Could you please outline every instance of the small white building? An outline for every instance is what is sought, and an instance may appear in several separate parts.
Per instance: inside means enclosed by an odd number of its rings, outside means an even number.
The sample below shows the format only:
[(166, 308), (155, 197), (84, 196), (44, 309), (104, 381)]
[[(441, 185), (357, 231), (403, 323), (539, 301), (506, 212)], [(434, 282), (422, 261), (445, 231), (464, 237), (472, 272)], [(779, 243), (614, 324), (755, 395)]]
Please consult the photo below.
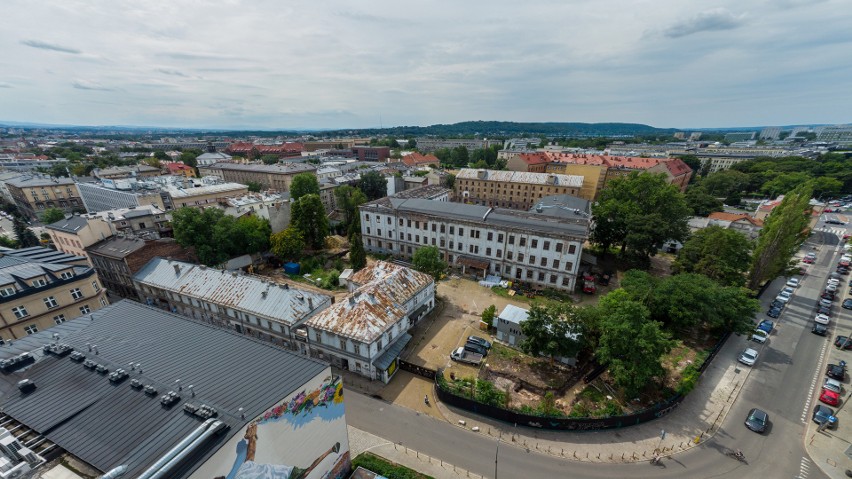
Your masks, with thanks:
[[(388, 382), (398, 368), (398, 357), (412, 337), (408, 333), (409, 329), (435, 307), (435, 284), (432, 276), (392, 263), (379, 261), (351, 275), (348, 280), (349, 296), (310, 318), (304, 325), (304, 338), (307, 342), (311, 356), (331, 362), (333, 366), (352, 371), (369, 378)], [(300, 335), (300, 329), (296, 329), (297, 339)]]
[[(521, 324), (528, 319), (529, 310), (524, 309), (508, 303), (507, 305), (494, 321), (493, 325), (497, 332), (496, 336), (498, 340), (514, 348), (519, 348), (520, 343), (526, 338), (521, 329)], [(562, 357), (556, 359), (561, 362), (570, 366), (576, 366), (576, 357)], [(579, 339), (580, 333), (569, 333), (572, 339)]]

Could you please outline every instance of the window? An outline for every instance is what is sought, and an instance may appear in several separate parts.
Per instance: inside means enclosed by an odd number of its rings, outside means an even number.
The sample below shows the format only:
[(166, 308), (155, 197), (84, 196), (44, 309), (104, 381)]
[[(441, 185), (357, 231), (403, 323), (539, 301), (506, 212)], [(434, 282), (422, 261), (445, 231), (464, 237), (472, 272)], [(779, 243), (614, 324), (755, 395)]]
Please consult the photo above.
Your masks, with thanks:
[(525, 237), (521, 237), (519, 240), (519, 246), (523, 247), (526, 246), (526, 239)]
[(518, 262), (523, 262), (524, 260), (524, 255), (523, 253), (519, 253), (518, 256)]
[(569, 246), (568, 253), (571, 254), (575, 254), (576, 250), (576, 245), (572, 245), (574, 244), (570, 245)]
[(536, 257), (533, 255), (532, 254), (529, 258), (529, 264), (534, 266)]
[(563, 248), (563, 244), (559, 242), (558, 241), (555, 245), (556, 252), (562, 252)]
[(571, 262), (566, 262), (566, 270), (568, 271), (572, 271), (573, 269), (573, 263)]
[(486, 248), (486, 250), (485, 255), (487, 256), (491, 256), (491, 248), (489, 247), (490, 248)]
[(540, 266), (545, 267), (546, 267), (547, 263), (547, 258), (543, 257), (541, 259)]
[(553, 270), (554, 269), (558, 269), (560, 264), (559, 260), (555, 260), (554, 258), (552, 265)]
[(380, 351), (383, 349), (383, 343), (382, 338), (379, 338), (377, 342), (377, 350)]
[(365, 221), (368, 222), (370, 221), (370, 216), (371, 215), (367, 214), (365, 216)]
[(66, 321), (64, 314), (59, 314), (61, 315), (54, 316), (53, 319), (55, 323), (56, 324), (60, 324)]
[(75, 288), (71, 290), (70, 291), (73, 299), (79, 299), (83, 297), (83, 295), (80, 289), (79, 288)]
[(33, 281), (32, 284), (33, 287), (39, 287), (44, 286), (47, 284), (45, 279), (40, 278)]
[(570, 285), (570, 279), (568, 276), (564, 276), (562, 282), (562, 286), (567, 287)]
[(440, 233), (445, 233), (445, 226), (446, 225), (442, 224), (440, 226)]
[(504, 236), (502, 233), (498, 235), (498, 237), (497, 241), (501, 243), (503, 242), (503, 238)]
[(513, 258), (513, 252), (509, 251), (506, 255), (507, 260), (512, 260)]
[(487, 241), (492, 241), (493, 239), (493, 234), (492, 232), (488, 232), (487, 237)]
[(550, 283), (555, 284), (557, 279), (557, 276), (555, 275), (550, 275)]
[(538, 240), (536, 239), (532, 239), (531, 242), (531, 247), (533, 248), (537, 248), (538, 246)]
[(339, 348), (342, 350), (346, 350), (346, 340), (342, 338), (340, 338), (339, 341)]
[(410, 229), (411, 225), (411, 220), (409, 220), (411, 219), (407, 220), (407, 227), (409, 227)]
[(366, 228), (366, 231), (369, 236), (371, 233), (371, 229), (368, 225)]
[(510, 245), (514, 245), (515, 241), (515, 237), (512, 235), (511, 234), (508, 238), (508, 242)]
[(496, 253), (497, 258), (502, 258), (502, 250), (497, 248)]
[(24, 328), (26, 333), (29, 335), (31, 335), (38, 332), (38, 329), (36, 325), (29, 325)]
[(436, 232), (437, 231), (437, 227), (436, 223), (432, 223), (431, 226), (431, 228), (432, 232)]
[(403, 226), (404, 225), (404, 221), (401, 217), (399, 220), (399, 226)]
[(550, 247), (550, 242), (548, 241), (544, 241), (543, 244), (543, 248), (545, 251), (549, 251)]
[(0, 291), (0, 296), (5, 297), (9, 296), (14, 295), (16, 291), (14, 287), (6, 287), (1, 290)]
[(389, 217), (387, 217), (387, 224), (390, 225), (392, 224), (391, 218)]
[(539, 272), (538, 276), (538, 280), (539, 282), (543, 282), (545, 280), (545, 276), (543, 272)]
[(91, 310), (88, 305), (85, 305), (79, 308), (81, 313), (82, 314), (88, 314), (92, 311)]
[(47, 308), (50, 309), (56, 307), (58, 304), (54, 297), (50, 296), (43, 299), (43, 300)]
[(415, 237), (415, 242), (419, 242), (418, 243), (420, 242), (420, 237), (421, 236), (417, 235)]
[(449, 249), (454, 249), (454, 243), (455, 242), (451, 241), (449, 243)]
[(453, 235), (454, 233), (455, 226), (454, 228), (454, 226), (450, 226), (449, 229), (449, 234)]
[(73, 272), (68, 271), (60, 273), (60, 278), (63, 279), (70, 279), (74, 277)]
[(445, 240), (442, 238), (440, 241), (440, 247), (443, 248), (445, 247)]
[(533, 271), (531, 270), (527, 270), (526, 273), (526, 278), (528, 279), (532, 279), (533, 275)]
[(463, 243), (459, 243), (458, 245), (458, 249), (459, 251), (463, 251), (464, 249)]
[(16, 318), (21, 319), (27, 317), (29, 314), (25, 307), (22, 305), (23, 306), (18, 306), (13, 308), (12, 311), (14, 314)]
[(463, 228), (459, 228), (458, 232), (459, 236), (463, 236), (464, 234), (464, 230)]
[(102, 306), (106, 306), (107, 304), (107, 299), (104, 297), (103, 296), (100, 300), (100, 302)]

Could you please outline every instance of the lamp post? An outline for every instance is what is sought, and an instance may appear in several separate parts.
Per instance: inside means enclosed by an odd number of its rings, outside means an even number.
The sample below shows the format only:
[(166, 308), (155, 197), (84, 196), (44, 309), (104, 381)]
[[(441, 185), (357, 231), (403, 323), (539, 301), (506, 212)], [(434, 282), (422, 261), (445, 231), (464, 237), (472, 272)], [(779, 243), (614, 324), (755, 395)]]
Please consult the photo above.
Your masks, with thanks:
[(498, 475), (498, 465), (499, 445), (501, 440), (502, 432), (498, 430), (499, 433), (497, 441), (497, 445), (495, 455), (495, 471), (494, 478), (497, 479)]

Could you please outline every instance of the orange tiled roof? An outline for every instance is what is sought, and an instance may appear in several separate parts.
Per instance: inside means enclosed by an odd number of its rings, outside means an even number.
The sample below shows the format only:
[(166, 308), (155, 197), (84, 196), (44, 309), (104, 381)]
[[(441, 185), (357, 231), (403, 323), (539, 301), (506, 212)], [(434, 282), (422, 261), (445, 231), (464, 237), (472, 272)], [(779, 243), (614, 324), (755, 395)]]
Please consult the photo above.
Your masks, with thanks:
[(523, 153), (519, 155), (520, 159), (529, 165), (537, 165), (547, 163), (551, 161), (548, 156), (546, 152), (538, 152), (534, 153)]
[(676, 177), (691, 173), (692, 169), (685, 163), (679, 158), (675, 158), (667, 161), (662, 162), (672, 175)]
[(402, 158), (402, 162), (408, 166), (415, 166), (429, 164), (439, 164), (439, 160), (436, 156), (432, 155), (426, 155), (414, 152), (408, 155), (407, 155)]
[(712, 220), (731, 221), (731, 222), (745, 219), (756, 226), (763, 226), (763, 220), (756, 219), (747, 214), (741, 214), (722, 212), (714, 212), (707, 217)]

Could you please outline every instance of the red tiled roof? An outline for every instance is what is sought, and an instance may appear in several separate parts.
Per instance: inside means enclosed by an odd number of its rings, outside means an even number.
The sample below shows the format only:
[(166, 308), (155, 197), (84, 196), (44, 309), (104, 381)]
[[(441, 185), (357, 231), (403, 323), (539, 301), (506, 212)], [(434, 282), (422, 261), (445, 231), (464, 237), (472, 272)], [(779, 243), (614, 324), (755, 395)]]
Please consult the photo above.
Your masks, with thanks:
[(302, 152), (305, 146), (301, 143), (283, 143), (279, 145), (258, 145), (247, 142), (238, 142), (229, 145), (226, 150), (231, 153), (249, 153), (255, 148), (259, 154), (278, 154), (292, 152)]
[(731, 222), (745, 219), (751, 223), (757, 226), (763, 226), (763, 221), (758, 219), (753, 218), (747, 214), (741, 214), (722, 212), (714, 212), (707, 217), (712, 220), (731, 221)]
[(672, 175), (676, 177), (691, 173), (692, 169), (685, 163), (679, 158), (675, 158), (667, 161), (662, 162)]
[(551, 161), (546, 153), (542, 152), (538, 152), (536, 153), (523, 153), (519, 155), (520, 159), (529, 165), (536, 165), (543, 164), (547, 163)]
[(171, 172), (176, 172), (189, 170), (193, 169), (191, 167), (182, 163), (170, 162), (171, 163), (166, 163), (166, 168)]
[(427, 164), (439, 164), (440, 160), (436, 156), (432, 155), (426, 155), (415, 152), (410, 154), (403, 157), (401, 161), (408, 166), (415, 166)]

